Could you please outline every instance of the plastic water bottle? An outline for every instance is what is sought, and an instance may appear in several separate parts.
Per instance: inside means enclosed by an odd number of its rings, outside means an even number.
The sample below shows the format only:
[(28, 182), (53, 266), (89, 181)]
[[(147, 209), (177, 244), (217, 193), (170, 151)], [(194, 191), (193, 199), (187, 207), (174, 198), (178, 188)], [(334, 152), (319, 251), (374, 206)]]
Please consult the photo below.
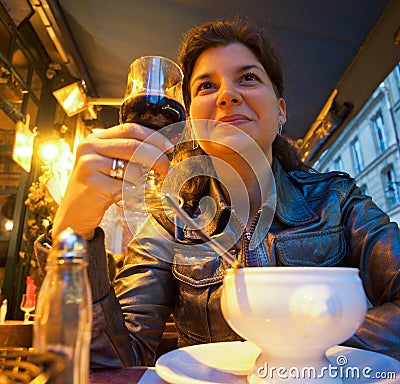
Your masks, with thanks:
[(65, 374), (61, 382), (71, 384), (87, 384), (89, 380), (89, 368), (92, 319), (92, 300), (90, 287), (87, 274), (87, 266), (88, 262), (85, 241), (70, 229), (66, 229), (56, 240), (48, 256), (46, 267), (46, 274), (39, 292), (34, 324), (33, 347), (38, 352), (50, 352), (61, 354), (66, 362)]

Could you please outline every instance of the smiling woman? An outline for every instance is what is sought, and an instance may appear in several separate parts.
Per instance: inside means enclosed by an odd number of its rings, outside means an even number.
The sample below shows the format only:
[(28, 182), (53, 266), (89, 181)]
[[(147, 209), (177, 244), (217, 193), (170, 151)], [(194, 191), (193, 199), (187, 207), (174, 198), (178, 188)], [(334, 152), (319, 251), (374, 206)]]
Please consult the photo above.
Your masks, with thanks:
[[(358, 187), (354, 179), (341, 172), (318, 173), (302, 163), (296, 150), (280, 131), (286, 120), (286, 103), (284, 97), (283, 69), (264, 29), (246, 18), (213, 21), (192, 29), (184, 36), (179, 62), (184, 74), (183, 94), (189, 119), (171, 163), (166, 155), (167, 139), (150, 128), (134, 123), (126, 123), (89, 136), (78, 147), (76, 161), (67, 190), (58, 210), (52, 227), (36, 242), (38, 255), (45, 258), (53, 238), (69, 225), (88, 239), (89, 264), (88, 271), (93, 295), (94, 311), (91, 357), (92, 367), (115, 367), (153, 364), (166, 322), (172, 312), (181, 347), (196, 344), (243, 340), (225, 321), (220, 302), (224, 279), (230, 266), (192, 227), (167, 211), (154, 213), (145, 220), (129, 244), (122, 268), (111, 283), (109, 280), (103, 230), (98, 226), (116, 191), (124, 182), (109, 176), (114, 158), (132, 162), (138, 166), (152, 159), (172, 165), (160, 171), (166, 180), (183, 180), (178, 191), (185, 202), (184, 210), (211, 238), (218, 240), (243, 267), (304, 267), (357, 268), (371, 306), (364, 321), (353, 336), (342, 342), (353, 347), (374, 350), (400, 359), (400, 286), (398, 275), (400, 264), (400, 230)], [(271, 297), (277, 296), (273, 288), (269, 293)]]

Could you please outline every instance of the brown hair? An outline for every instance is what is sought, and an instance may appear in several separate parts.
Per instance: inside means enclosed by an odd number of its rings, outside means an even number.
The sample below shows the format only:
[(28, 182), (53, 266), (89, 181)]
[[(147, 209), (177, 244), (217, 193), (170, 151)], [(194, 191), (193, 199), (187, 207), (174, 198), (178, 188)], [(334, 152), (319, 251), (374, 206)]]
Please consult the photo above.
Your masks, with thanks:
[[(207, 23), (189, 30), (184, 36), (178, 54), (178, 61), (184, 73), (183, 88), (183, 95), (186, 109), (189, 110), (191, 101), (190, 92), (190, 80), (196, 61), (202, 52), (211, 47), (223, 46), (238, 42), (243, 44), (251, 50), (256, 56), (264, 67), (274, 86), (275, 91), (278, 97), (284, 97), (284, 76), (280, 56), (270, 42), (265, 29), (260, 27), (245, 17), (240, 16), (230, 19), (221, 19)], [(309, 170), (309, 167), (303, 163), (297, 150), (288, 139), (281, 135), (277, 135), (272, 145), (273, 153), (279, 160), (285, 171), (302, 170)], [(184, 148), (180, 147), (179, 150), (184, 152)], [(178, 157), (185, 156), (183, 153)], [(190, 145), (186, 147), (190, 150)]]

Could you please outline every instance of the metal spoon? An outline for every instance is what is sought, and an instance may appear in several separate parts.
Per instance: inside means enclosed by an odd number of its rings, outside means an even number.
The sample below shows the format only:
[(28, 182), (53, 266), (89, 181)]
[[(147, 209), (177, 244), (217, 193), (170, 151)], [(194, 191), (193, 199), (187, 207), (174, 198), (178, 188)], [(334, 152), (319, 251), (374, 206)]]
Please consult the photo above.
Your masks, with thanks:
[(166, 194), (162, 196), (167, 199), (168, 203), (173, 210), (180, 219), (191, 228), (194, 229), (201, 239), (205, 242), (217, 253), (222, 257), (230, 264), (232, 268), (243, 268), (243, 265), (229, 253), (229, 251), (217, 241), (209, 236), (186, 212), (171, 194)]

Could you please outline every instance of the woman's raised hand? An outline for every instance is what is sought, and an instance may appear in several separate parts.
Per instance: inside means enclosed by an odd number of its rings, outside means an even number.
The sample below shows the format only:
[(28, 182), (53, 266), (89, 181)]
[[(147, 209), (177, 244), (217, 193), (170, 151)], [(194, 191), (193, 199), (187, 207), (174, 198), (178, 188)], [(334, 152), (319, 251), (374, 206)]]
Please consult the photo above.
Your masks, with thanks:
[(110, 175), (114, 159), (120, 159), (126, 163), (131, 160), (132, 155), (136, 151), (135, 162), (124, 168), (129, 171), (123, 176), (132, 184), (139, 184), (143, 176), (143, 166), (152, 167), (163, 176), (167, 173), (170, 165), (166, 155), (172, 147), (171, 143), (162, 135), (149, 128), (134, 123), (124, 123), (97, 133), (92, 133), (84, 140), (78, 146), (75, 164), (65, 194), (57, 211), (53, 227), (53, 239), (65, 228), (70, 227), (86, 239), (92, 238), (96, 227), (100, 224), (105, 212), (112, 203), (113, 194), (122, 187), (122, 180), (114, 178)]

